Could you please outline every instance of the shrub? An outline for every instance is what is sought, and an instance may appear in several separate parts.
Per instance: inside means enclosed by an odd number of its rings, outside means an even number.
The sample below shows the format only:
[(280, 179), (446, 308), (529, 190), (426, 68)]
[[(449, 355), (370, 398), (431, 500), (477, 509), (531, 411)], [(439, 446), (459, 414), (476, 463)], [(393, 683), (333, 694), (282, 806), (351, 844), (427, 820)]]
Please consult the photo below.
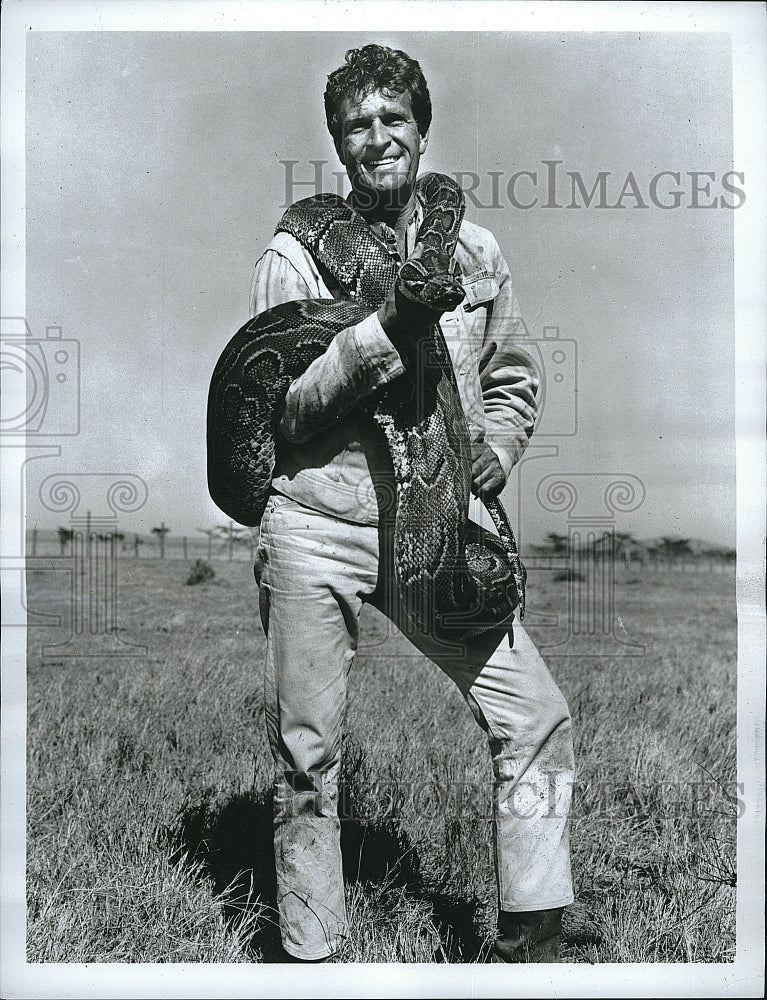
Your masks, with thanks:
[(202, 560), (197, 559), (192, 566), (188, 577), (186, 581), (186, 585), (195, 585), (201, 583), (207, 582), (215, 577), (215, 572), (209, 564)]

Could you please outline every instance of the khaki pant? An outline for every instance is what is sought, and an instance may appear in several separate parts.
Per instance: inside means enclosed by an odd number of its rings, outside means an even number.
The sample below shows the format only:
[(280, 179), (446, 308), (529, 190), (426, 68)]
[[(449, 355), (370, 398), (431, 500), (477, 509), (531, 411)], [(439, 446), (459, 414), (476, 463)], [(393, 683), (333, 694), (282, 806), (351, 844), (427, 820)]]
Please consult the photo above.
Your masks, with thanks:
[(265, 678), (265, 711), (269, 739), (276, 766), (274, 840), (281, 933), (286, 952), (306, 960), (323, 958), (336, 951), (346, 932), (338, 808), (338, 781), (348, 673), (356, 652), (359, 616), (363, 602), (371, 602), (399, 626), (412, 642), (456, 683), (489, 740), (495, 783), (493, 812), (499, 908), (509, 911), (550, 909), (572, 903), (567, 821), (573, 782), (573, 756), (570, 717), (566, 702), (528, 635), (515, 622), (513, 649), (503, 629), (457, 647), (408, 630), (398, 603), (379, 528), (334, 519), (276, 493), (270, 498), (262, 523), (257, 563), (261, 617), (267, 639)]

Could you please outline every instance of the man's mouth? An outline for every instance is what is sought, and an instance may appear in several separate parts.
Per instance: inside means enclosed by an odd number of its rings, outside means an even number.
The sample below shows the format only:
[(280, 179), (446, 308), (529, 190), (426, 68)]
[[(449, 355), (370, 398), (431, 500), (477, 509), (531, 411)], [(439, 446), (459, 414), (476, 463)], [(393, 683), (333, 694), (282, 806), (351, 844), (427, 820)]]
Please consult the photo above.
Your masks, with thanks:
[(397, 162), (401, 158), (398, 154), (364, 162), (364, 165), (367, 170), (374, 170), (383, 169)]

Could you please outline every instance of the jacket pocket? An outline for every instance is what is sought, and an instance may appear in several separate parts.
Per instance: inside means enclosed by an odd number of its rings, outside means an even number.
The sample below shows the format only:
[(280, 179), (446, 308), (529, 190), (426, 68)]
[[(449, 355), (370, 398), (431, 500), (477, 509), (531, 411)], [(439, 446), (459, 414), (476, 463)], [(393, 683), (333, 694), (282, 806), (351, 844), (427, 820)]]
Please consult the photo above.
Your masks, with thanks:
[(485, 270), (464, 276), (462, 281), (466, 297), (463, 304), (463, 310), (470, 311), (481, 305), (492, 301), (499, 295), (499, 286), (493, 274)]

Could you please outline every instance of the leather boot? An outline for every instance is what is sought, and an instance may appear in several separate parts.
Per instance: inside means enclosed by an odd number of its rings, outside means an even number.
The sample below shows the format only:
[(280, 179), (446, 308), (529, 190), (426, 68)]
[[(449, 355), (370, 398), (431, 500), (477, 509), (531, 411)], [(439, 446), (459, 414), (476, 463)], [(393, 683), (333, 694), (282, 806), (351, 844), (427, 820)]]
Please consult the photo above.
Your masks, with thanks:
[(561, 922), (564, 908), (546, 910), (521, 912), (512, 912), (500, 911), (498, 921), (498, 935), (491, 960), (493, 962), (522, 963), (560, 963)]

